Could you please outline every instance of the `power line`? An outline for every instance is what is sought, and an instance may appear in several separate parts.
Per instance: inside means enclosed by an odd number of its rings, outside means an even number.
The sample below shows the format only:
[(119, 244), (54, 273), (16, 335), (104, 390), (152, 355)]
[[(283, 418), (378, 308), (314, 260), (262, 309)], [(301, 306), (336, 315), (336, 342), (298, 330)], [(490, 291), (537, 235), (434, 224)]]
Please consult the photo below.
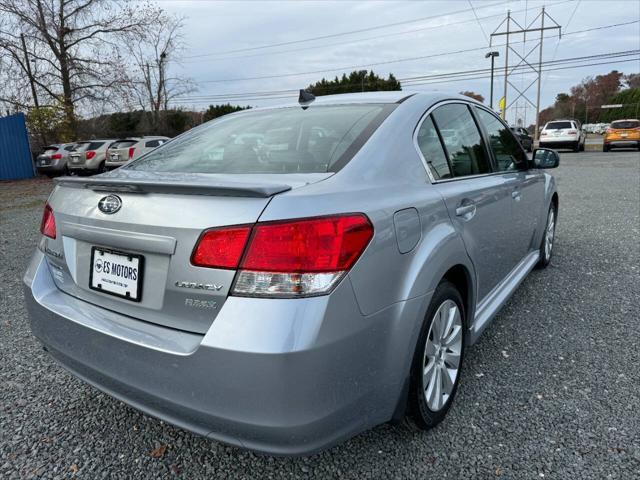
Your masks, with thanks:
[[(629, 59), (623, 60), (598, 62), (560, 67), (549, 69), (543, 69), (543, 71), (551, 71), (583, 68), (601, 65), (607, 65), (631, 62), (637, 61), (637, 59)], [(426, 82), (415, 83), (413, 86), (428, 85), (433, 85), (454, 82), (487, 79), (491, 77), (488, 75), (479, 76), (471, 78), (448, 79)], [(288, 95), (279, 95), (266, 98), (266, 99), (273, 100), (285, 99), (292, 100), (297, 90)], [(216, 102), (215, 100), (200, 99), (202, 100), (186, 100), (177, 103), (187, 104), (206, 103)], [(265, 100), (265, 97), (246, 97), (241, 99), (242, 101)], [(497, 77), (502, 77), (500, 73)]]
[[(311, 71), (269, 75), (264, 75), (249, 77), (244, 77), (209, 80), (194, 82), (199, 84), (214, 83), (222, 83), (281, 78), (292, 77), (341, 71), (367, 68), (369, 67), (420, 60), (471, 52), (485, 50), (486, 47), (471, 48), (414, 57), (409, 57), (379, 62), (357, 65), (335, 67)], [(640, 22), (640, 19), (628, 22), (596, 27), (573, 32), (565, 33), (565, 36), (573, 35), (606, 28), (612, 28)], [(510, 44), (522, 43), (525, 41), (517, 41)], [(496, 48), (505, 45), (495, 45)]]
[[(544, 71), (551, 71), (588, 66), (637, 61), (636, 58), (624, 60), (619, 59), (640, 54), (640, 50), (627, 50), (629, 51), (610, 52), (587, 56), (575, 57), (543, 62), (544, 67), (555, 67), (557, 68), (544, 68)], [(457, 81), (467, 81), (488, 78), (490, 68), (454, 72), (402, 78), (397, 79), (407, 87), (419, 85), (433, 84)], [(298, 90), (284, 90), (222, 94), (203, 96), (182, 97), (173, 101), (178, 103), (217, 101), (226, 99), (238, 101), (289, 98)], [(585, 60), (596, 60), (604, 58), (617, 60), (598, 63), (584, 64)], [(557, 67), (558, 65), (563, 65), (580, 62), (580, 65)], [(524, 66), (512, 66), (518, 68), (527, 68)]]
[[(409, 20), (385, 24), (349, 31), (289, 41), (231, 50), (222, 52), (201, 54), (188, 56), (182, 58), (197, 58), (230, 53), (239, 53), (249, 51), (257, 50), (302, 43), (354, 34), (403, 25), (454, 15), (471, 11), (471, 9), (465, 9)], [(496, 6), (503, 5), (504, 2), (495, 2), (478, 8), (488, 8)]]
[(475, 9), (473, 5), (471, 0), (467, 0), (471, 8), (476, 21), (477, 21), (479, 27), (487, 43), (488, 45), (489, 43), (489, 38), (486, 33), (478, 17)]
[[(317, 45), (312, 48), (324, 48), (338, 46), (343, 46), (349, 44), (358, 43), (370, 40), (376, 40), (390, 37), (403, 35), (446, 27), (471, 23), (475, 21), (495, 18), (503, 16), (503, 13), (499, 13), (482, 17), (443, 24), (424, 27), (398, 32), (366, 37), (350, 40), (343, 40), (339, 42)], [(200, 63), (206, 61), (227, 60), (231, 60), (260, 57), (303, 51), (309, 51), (309, 46), (271, 52), (264, 52), (253, 54), (243, 55), (221, 56), (217, 58), (212, 58), (196, 60), (183, 60), (179, 62), (182, 64), (189, 64)], [(573, 2), (578, 0), (565, 0), (549, 4), (551, 6)], [(513, 11), (512, 13), (519, 13), (534, 9), (533, 7)], [(225, 55), (219, 52), (208, 54), (212, 56)], [(183, 57), (187, 59), (192, 57)]]

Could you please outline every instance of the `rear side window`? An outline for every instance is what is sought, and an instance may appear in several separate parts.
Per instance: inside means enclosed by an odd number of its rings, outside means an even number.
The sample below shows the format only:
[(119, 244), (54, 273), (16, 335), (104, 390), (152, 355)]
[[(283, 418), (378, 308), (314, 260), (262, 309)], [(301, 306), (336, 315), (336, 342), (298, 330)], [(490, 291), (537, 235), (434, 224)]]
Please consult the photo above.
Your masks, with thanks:
[(283, 173), (335, 171), (334, 164), (342, 165), (356, 153), (362, 141), (361, 134), (367, 136), (373, 133), (379, 115), (387, 115), (392, 105), (360, 105), (312, 106), (305, 110), (299, 107), (247, 112), (218, 119), (192, 130), (129, 164), (127, 168), (138, 170), (166, 172), (232, 173)]
[(58, 151), (59, 147), (57, 146), (48, 146), (44, 148), (43, 153), (45, 153), (49, 154)]
[(567, 121), (561, 121), (557, 122), (550, 122), (545, 126), (545, 130), (571, 129), (575, 128), (571, 122)]
[(630, 129), (639, 128), (640, 126), (640, 121), (636, 120), (626, 120), (622, 121), (615, 121), (611, 123), (610, 128), (615, 129)]
[(105, 142), (81, 142), (83, 143), (78, 143), (75, 148), (76, 151), (83, 151), (96, 150), (103, 146)]
[(109, 148), (113, 149), (117, 149), (128, 148), (134, 146), (137, 142), (137, 140), (125, 140), (121, 141), (117, 141), (112, 144)]
[(451, 173), (450, 168), (436, 129), (430, 116), (424, 120), (419, 129), (417, 135), (417, 140), (418, 146), (423, 156), (434, 179), (438, 180), (446, 178), (451, 178)]
[(166, 141), (162, 139), (155, 139), (146, 142), (145, 145), (146, 148), (153, 148), (157, 147), (161, 145)]
[(479, 120), (484, 127), (488, 135), (490, 146), (494, 154), (497, 164), (498, 171), (508, 171), (517, 169), (517, 166), (525, 163), (527, 159), (525, 153), (520, 146), (518, 141), (515, 137), (510, 129), (491, 113), (481, 108), (476, 108)]
[(462, 104), (448, 104), (435, 109), (432, 115), (435, 125), (439, 130), (443, 140), (451, 168), (454, 177), (491, 173), (491, 166), (484, 147), (480, 133), (468, 107)]

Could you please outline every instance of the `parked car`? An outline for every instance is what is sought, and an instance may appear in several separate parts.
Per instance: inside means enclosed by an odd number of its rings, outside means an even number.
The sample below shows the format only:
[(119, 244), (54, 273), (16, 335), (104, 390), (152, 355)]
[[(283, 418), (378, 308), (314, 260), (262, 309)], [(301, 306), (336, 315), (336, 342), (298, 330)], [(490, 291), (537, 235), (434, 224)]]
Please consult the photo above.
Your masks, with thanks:
[(611, 123), (605, 134), (603, 144), (603, 151), (606, 152), (614, 148), (636, 148), (640, 151), (640, 120), (636, 119), (630, 119), (626, 120), (618, 120)]
[(42, 153), (36, 158), (36, 168), (38, 173), (46, 175), (51, 178), (60, 175), (64, 175), (68, 172), (67, 167), (67, 161), (70, 153), (76, 144), (70, 143), (66, 143), (64, 144), (53, 144), (44, 147)]
[(115, 141), (112, 139), (102, 139), (100, 140), (81, 141), (76, 143), (75, 147), (70, 153), (68, 163), (68, 168), (70, 172), (77, 173), (102, 173), (106, 171), (106, 154), (108, 147)]
[(138, 137), (116, 140), (108, 149), (106, 156), (106, 169), (116, 168), (151, 151), (169, 140), (169, 137), (157, 136), (147, 136), (143, 137)]
[(533, 148), (533, 139), (525, 128), (521, 127), (511, 127), (512, 131), (518, 139), (523, 147), (527, 152), (532, 152)]
[(584, 151), (585, 138), (585, 134), (582, 130), (579, 122), (575, 120), (557, 120), (546, 123), (540, 134), (539, 147), (569, 148), (576, 152), (579, 151)]
[[(551, 262), (559, 200), (553, 177), (543, 169), (557, 167), (560, 158), (554, 150), (536, 149), (531, 161), (509, 128), (495, 113), (469, 97), (436, 93), (381, 92), (328, 96), (300, 105), (245, 110), (197, 127), (127, 165), (95, 178), (69, 177), (59, 180), (44, 209), (40, 242), (23, 278), (32, 331), (58, 363), (95, 387), (154, 416), (222, 442), (274, 454), (295, 455), (319, 451), (377, 424), (408, 418), (415, 427), (427, 430), (443, 420), (455, 396), (465, 353), (535, 265), (543, 268)], [(441, 130), (455, 132), (444, 145)]]

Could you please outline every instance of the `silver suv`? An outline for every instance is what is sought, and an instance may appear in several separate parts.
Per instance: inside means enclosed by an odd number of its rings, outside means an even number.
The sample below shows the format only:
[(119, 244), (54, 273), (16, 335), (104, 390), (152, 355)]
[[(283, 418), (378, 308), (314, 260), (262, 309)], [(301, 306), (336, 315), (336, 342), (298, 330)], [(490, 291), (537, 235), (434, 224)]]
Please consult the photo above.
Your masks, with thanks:
[(106, 156), (106, 168), (110, 169), (119, 167), (153, 150), (168, 141), (169, 137), (157, 136), (146, 136), (141, 138), (135, 137), (117, 140), (109, 147)]
[(53, 144), (44, 147), (42, 153), (36, 158), (36, 166), (38, 173), (52, 177), (68, 173), (67, 163), (70, 152), (74, 149), (75, 144), (71, 143), (64, 144)]
[(278, 108), (254, 109), (226, 116), (193, 129), (128, 165), (95, 178), (60, 178), (46, 205), (41, 226), (42, 237), (24, 277), (32, 331), (54, 358), (69, 371), (107, 393), (154, 416), (222, 442), (275, 454), (298, 455), (318, 451), (383, 422), (407, 418), (424, 430), (442, 422), (454, 399), (465, 354), (531, 270), (550, 263), (559, 203), (554, 178), (543, 169), (558, 166), (558, 153), (538, 148), (530, 160), (507, 125), (489, 109), (465, 96), (423, 93), (387, 92), (330, 96)]
[(115, 141), (111, 139), (102, 139), (100, 140), (94, 140), (77, 142), (74, 149), (69, 155), (68, 168), (70, 172), (81, 173), (101, 173), (106, 171), (106, 154), (108, 147)]

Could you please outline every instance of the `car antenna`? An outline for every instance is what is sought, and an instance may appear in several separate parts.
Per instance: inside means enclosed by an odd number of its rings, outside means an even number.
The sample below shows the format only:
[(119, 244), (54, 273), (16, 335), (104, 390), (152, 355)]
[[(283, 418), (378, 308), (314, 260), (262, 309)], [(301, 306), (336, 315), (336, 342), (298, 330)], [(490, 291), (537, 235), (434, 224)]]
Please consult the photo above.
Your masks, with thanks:
[(298, 102), (301, 106), (303, 110), (306, 110), (309, 106), (315, 99), (315, 97), (313, 94), (302, 89), (300, 89)]

